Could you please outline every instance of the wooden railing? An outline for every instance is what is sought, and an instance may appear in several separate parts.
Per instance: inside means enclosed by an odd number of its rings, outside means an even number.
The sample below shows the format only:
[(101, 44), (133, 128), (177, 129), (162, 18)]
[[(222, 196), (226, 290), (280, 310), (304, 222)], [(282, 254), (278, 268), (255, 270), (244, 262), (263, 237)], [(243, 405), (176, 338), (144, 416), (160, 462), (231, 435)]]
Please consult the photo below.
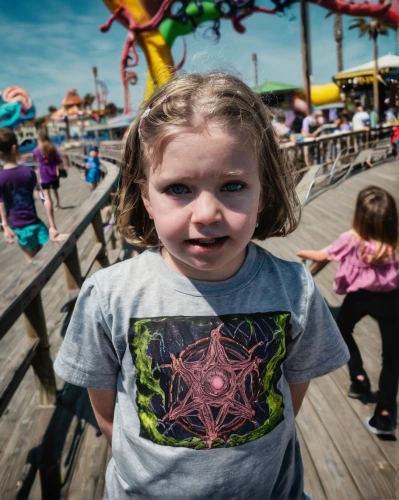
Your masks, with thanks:
[(296, 147), (303, 151), (302, 155), (307, 167), (315, 164), (319, 165), (324, 164), (332, 164), (343, 149), (358, 151), (369, 148), (375, 142), (391, 136), (393, 126), (385, 126), (380, 128), (353, 132), (355, 131), (326, 135), (313, 139), (305, 139), (305, 141), (296, 145)]
[[(0, 340), (4, 337), (19, 317), (24, 314), (26, 337), (19, 351), (19, 356), (9, 363), (0, 380), (0, 417), (16, 392), (30, 366), (32, 366), (35, 374), (40, 395), (40, 405), (47, 406), (56, 405), (56, 383), (52, 360), (50, 356), (46, 319), (40, 292), (58, 268), (62, 265), (65, 272), (65, 280), (70, 300), (75, 300), (84, 281), (96, 260), (103, 267), (110, 265), (107, 248), (115, 245), (115, 237), (112, 224), (104, 230), (100, 209), (109, 202), (110, 193), (116, 189), (119, 173), (118, 167), (103, 160), (102, 165), (106, 171), (105, 178), (88, 198), (72, 215), (62, 231), (68, 235), (63, 242), (46, 244), (25, 268), (12, 286), (8, 287), (1, 296), (0, 307)], [(77, 243), (80, 237), (90, 224), (93, 228), (95, 241), (82, 269), (78, 255)], [(70, 163), (82, 167), (82, 155), (70, 154), (67, 159)], [(40, 469), (43, 497), (46, 497), (44, 476), (48, 477), (48, 471)]]

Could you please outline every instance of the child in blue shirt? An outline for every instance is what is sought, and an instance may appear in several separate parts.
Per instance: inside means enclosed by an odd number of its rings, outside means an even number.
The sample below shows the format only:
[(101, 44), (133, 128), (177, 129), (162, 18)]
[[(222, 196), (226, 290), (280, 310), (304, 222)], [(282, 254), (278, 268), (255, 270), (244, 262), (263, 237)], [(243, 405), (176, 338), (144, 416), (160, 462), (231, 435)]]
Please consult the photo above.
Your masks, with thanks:
[(89, 183), (92, 191), (96, 188), (100, 179), (100, 161), (98, 157), (98, 148), (94, 147), (90, 152), (88, 157), (86, 161), (86, 172), (85, 181)]

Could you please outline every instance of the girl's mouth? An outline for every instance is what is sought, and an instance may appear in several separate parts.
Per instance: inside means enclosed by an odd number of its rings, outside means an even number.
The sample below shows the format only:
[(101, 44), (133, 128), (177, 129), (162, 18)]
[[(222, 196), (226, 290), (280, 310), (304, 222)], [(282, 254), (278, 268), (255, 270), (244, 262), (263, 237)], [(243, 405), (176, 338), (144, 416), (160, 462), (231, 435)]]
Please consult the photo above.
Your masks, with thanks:
[(203, 251), (209, 251), (216, 250), (222, 247), (229, 237), (225, 236), (224, 237), (210, 238), (206, 238), (194, 239), (186, 240), (187, 242), (192, 248)]

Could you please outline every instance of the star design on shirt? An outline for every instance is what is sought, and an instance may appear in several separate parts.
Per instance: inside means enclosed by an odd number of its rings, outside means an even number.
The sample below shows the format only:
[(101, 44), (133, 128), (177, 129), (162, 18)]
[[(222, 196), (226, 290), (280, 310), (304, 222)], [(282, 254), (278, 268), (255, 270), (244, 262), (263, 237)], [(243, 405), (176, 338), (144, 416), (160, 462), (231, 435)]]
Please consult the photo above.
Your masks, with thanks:
[(256, 425), (255, 416), (256, 402), (262, 387), (259, 375), (259, 365), (262, 360), (255, 355), (256, 348), (264, 343), (260, 342), (249, 350), (244, 346), (235, 340), (222, 336), (220, 330), (224, 325), (223, 323), (211, 332), (210, 337), (197, 341), (181, 351), (178, 357), (171, 353), (171, 363), (160, 366), (172, 370), (169, 391), (169, 410), (161, 421), (177, 422), (187, 430), (203, 439), (207, 444), (208, 448), (212, 448), (212, 443), (218, 438), (226, 439), (227, 434), (237, 429), (249, 421)]

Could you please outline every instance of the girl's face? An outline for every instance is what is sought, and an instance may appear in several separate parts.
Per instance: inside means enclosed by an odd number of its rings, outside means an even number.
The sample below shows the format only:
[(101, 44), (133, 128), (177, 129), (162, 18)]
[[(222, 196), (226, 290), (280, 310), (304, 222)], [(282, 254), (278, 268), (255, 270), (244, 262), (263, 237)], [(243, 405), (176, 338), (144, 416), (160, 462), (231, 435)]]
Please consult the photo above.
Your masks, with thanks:
[(244, 137), (225, 132), (217, 126), (211, 126), (207, 132), (193, 133), (187, 130), (167, 142), (157, 163), (151, 166), (147, 174), (148, 179), (146, 188), (143, 192), (143, 200), (150, 216), (154, 221), (158, 235), (163, 244), (162, 255), (168, 266), (174, 270), (192, 279), (208, 281), (218, 281), (228, 279), (239, 270), (245, 259), (247, 245), (253, 235), (261, 205), (261, 190), (258, 161), (252, 144)]

